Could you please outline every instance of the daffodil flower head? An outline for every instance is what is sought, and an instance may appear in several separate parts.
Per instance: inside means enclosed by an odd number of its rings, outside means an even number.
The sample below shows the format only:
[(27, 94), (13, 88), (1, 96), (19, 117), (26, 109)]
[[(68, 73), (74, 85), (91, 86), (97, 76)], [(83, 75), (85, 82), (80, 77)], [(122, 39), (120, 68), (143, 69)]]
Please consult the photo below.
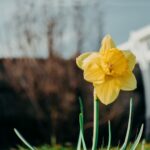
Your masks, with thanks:
[(119, 94), (120, 90), (128, 91), (133, 90), (136, 88), (137, 84), (136, 79), (132, 71), (133, 71), (134, 68), (136, 63), (136, 58), (134, 54), (131, 51), (127, 50), (123, 51), (117, 48), (115, 44), (110, 35), (106, 35), (102, 41), (100, 50), (97, 52), (90, 52), (84, 53), (77, 57), (76, 62), (78, 67), (83, 70), (84, 78), (87, 81), (92, 83), (94, 87), (94, 97), (98, 97), (98, 98), (103, 104), (107, 105), (115, 101)]

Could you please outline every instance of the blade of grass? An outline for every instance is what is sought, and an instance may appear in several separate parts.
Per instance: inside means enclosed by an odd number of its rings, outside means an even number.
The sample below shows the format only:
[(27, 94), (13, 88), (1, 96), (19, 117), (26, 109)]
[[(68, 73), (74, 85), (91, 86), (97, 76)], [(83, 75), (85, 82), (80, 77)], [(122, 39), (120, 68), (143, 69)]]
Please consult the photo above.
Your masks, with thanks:
[[(81, 127), (80, 125), (80, 129), (79, 136), (77, 146), (77, 150), (80, 150), (81, 148), (81, 143), (82, 145), (81, 141), (82, 143), (82, 139), (81, 135), (82, 137), (81, 133), (82, 135), (81, 131)], [(79, 97), (80, 111), (81, 114), (83, 114), (83, 105), (81, 97)], [(79, 126), (80, 124), (80, 114), (79, 116)]]
[(120, 142), (119, 140), (117, 147), (117, 149), (115, 150), (119, 150)]
[(78, 140), (77, 149), (78, 150), (82, 149), (81, 148), (81, 139), (82, 141), (81, 133), (82, 135), (81, 130), (80, 131)]
[(145, 140), (143, 140), (141, 146), (141, 150), (142, 150), (146, 149), (144, 148), (145, 144)]
[(81, 112), (79, 116), (80, 127), (81, 139), (83, 147), (84, 150), (87, 150), (84, 138), (83, 133), (83, 114)]
[(131, 97), (130, 102), (130, 109), (129, 114), (128, 125), (126, 135), (125, 140), (121, 148), (119, 149), (121, 150), (125, 150), (127, 146), (129, 138), (129, 136), (131, 128), (132, 114), (133, 101)]
[(132, 147), (131, 146), (131, 150), (135, 150), (140, 141), (143, 131), (144, 125), (142, 124), (138, 135), (137, 138), (134, 143)]
[(107, 150), (110, 150), (111, 142), (111, 128), (110, 119), (108, 122), (108, 129), (109, 137), (108, 141)]
[(35, 150), (25, 139), (19, 132), (18, 130), (14, 128), (14, 131), (15, 133), (22, 142), (31, 150)]
[(80, 131), (78, 140), (77, 149), (78, 150), (80, 150), (82, 145), (83, 145), (84, 150), (88, 149), (86, 147), (86, 146), (83, 133), (84, 131), (83, 126), (84, 122), (83, 109), (83, 104), (81, 98), (79, 97), (80, 108), (80, 112), (81, 112), (79, 115), (79, 119)]

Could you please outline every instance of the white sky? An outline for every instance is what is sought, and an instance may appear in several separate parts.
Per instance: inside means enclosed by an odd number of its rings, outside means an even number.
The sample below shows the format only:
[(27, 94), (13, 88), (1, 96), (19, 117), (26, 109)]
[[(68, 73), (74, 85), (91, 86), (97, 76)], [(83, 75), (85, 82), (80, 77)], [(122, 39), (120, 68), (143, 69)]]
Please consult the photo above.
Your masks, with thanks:
[[(120, 44), (128, 40), (128, 37), (131, 31), (134, 31), (147, 25), (150, 24), (150, 16), (149, 18), (150, 10), (150, 1), (148, 0), (100, 0), (102, 6), (100, 6), (103, 10), (103, 22), (104, 20), (103, 26), (104, 34), (111, 34), (114, 39), (117, 43), (118, 44)], [(7, 21), (9, 21), (12, 17), (15, 10), (15, 1), (18, 1), (16, 0), (0, 0), (0, 43), (2, 43), (6, 36), (7, 38), (7, 36), (12, 33), (9, 30), (7, 34), (5, 29)], [(85, 39), (83, 40), (88, 41), (84, 44), (83, 51), (88, 50), (94, 49), (94, 51), (98, 47), (100, 39), (95, 39), (99, 37), (97, 31), (96, 26), (94, 29), (94, 24), (98, 24), (96, 23), (100, 20), (97, 20), (97, 22), (92, 22), (93, 26), (92, 28), (89, 28), (90, 25), (90, 21), (93, 17), (92, 12), (90, 9), (87, 14), (89, 19), (88, 18), (89, 22), (87, 20), (88, 26), (87, 26), (89, 29), (87, 33), (86, 40)], [(75, 41), (73, 38), (71, 42), (68, 42), (69, 40), (67, 36), (67, 39), (65, 38), (67, 41), (67, 45), (69, 43), (73, 44), (70, 46), (64, 46), (65, 51), (64, 53), (69, 57), (71, 52), (75, 51), (75, 47), (72, 41)], [(37, 0), (37, 1), (40, 5), (41, 0)], [(56, 0), (54, 1), (60, 2), (60, 0)], [(79, 2), (81, 1), (79, 0), (75, 0)], [(45, 51), (41, 51), (42, 54)], [(69, 0), (64, 0), (67, 2)], [(85, 1), (87, 0), (84, 0), (81, 2)], [(68, 5), (70, 4), (69, 2)], [(1, 49), (0, 52), (2, 51)]]

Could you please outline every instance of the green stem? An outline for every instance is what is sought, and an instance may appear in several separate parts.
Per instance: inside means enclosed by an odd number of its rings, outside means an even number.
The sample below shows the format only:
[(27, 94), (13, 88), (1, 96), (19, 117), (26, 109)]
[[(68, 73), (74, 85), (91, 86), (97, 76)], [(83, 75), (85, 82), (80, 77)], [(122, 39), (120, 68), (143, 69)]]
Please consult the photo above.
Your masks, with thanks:
[(93, 124), (94, 122), (93, 131), (93, 137), (92, 150), (96, 150), (97, 148), (98, 140), (99, 126), (99, 100), (97, 99), (95, 100), (94, 101), (94, 120)]

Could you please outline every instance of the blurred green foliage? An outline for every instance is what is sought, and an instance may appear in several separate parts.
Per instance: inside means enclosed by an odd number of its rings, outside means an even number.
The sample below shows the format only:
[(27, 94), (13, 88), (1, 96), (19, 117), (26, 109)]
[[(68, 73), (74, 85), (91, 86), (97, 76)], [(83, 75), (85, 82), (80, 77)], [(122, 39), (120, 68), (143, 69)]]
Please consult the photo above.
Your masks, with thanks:
[[(59, 145), (52, 146), (48, 145), (44, 145), (40, 147), (35, 148), (37, 149), (35, 150), (75, 150), (75, 148), (71, 147), (66, 147)], [(16, 150), (30, 150), (30, 149), (19, 146), (18, 145), (18, 149)]]
[[(74, 150), (77, 148), (71, 147), (64, 147), (60, 145), (52, 146), (47, 145), (43, 145), (43, 146), (36, 148), (36, 150)], [(142, 143), (140, 143), (137, 148), (137, 150), (150, 150), (150, 144), (146, 143), (147, 144), (142, 145)], [(20, 146), (19, 146), (17, 150), (30, 150), (28, 148), (24, 148)], [(114, 149), (112, 146), (111, 150), (116, 150), (117, 148), (118, 147), (114, 147)], [(105, 150), (108, 148), (104, 148), (102, 149), (98, 149), (101, 150)], [(129, 147), (128, 146), (127, 150), (130, 148), (130, 144)]]

